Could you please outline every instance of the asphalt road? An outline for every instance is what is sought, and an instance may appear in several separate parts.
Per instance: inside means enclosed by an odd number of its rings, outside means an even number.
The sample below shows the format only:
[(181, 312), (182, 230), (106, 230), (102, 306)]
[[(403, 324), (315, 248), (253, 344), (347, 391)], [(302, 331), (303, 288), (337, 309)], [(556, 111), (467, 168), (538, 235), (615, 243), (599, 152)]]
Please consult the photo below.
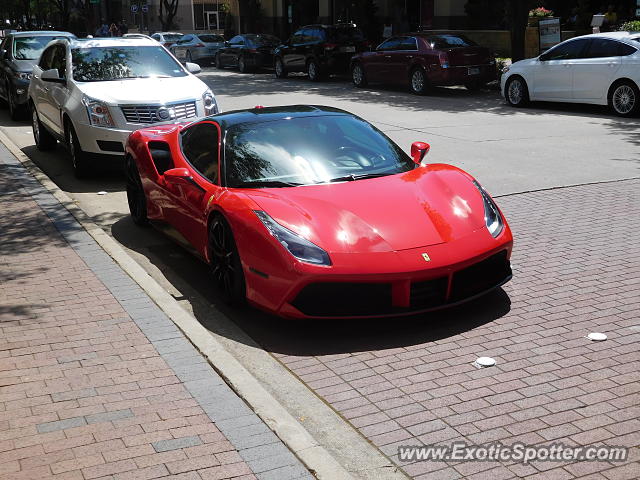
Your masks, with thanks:
[[(539, 104), (527, 109), (517, 110), (507, 106), (495, 90), (471, 93), (462, 88), (443, 88), (426, 97), (417, 97), (401, 89), (356, 89), (344, 80), (334, 79), (326, 83), (312, 84), (304, 75), (277, 81), (271, 73), (247, 74), (205, 68), (200, 76), (216, 93), (219, 104), (224, 111), (261, 105), (266, 106), (307, 103), (334, 106), (353, 112), (374, 123), (408, 152), (412, 141), (421, 140), (432, 144), (429, 160), (457, 165), (472, 173), (495, 196), (567, 186), (640, 177), (640, 130), (638, 119), (618, 119), (602, 107), (556, 104)], [(42, 153), (36, 150), (28, 122), (11, 122), (5, 110), (0, 115), (0, 127), (60, 188), (66, 192), (169, 292), (204, 325), (223, 341), (233, 353), (284, 402), (296, 402), (274, 384), (294, 381), (283, 377), (274, 380), (264, 363), (283, 354), (303, 356), (383, 349), (414, 342), (415, 330), (395, 337), (392, 344), (370, 335), (361, 338), (357, 334), (364, 328), (386, 333), (386, 322), (301, 324), (280, 321), (249, 308), (239, 310), (226, 308), (212, 290), (210, 278), (204, 265), (157, 231), (135, 227), (128, 216), (123, 178), (116, 172), (81, 181), (75, 180), (66, 151), (60, 145), (55, 152)], [(432, 325), (443, 319), (459, 318), (456, 329), (472, 328), (501, 315), (490, 306), (504, 304), (504, 292), (498, 292), (492, 304), (473, 305), (435, 316)], [(443, 330), (432, 338), (441, 338), (449, 334)]]

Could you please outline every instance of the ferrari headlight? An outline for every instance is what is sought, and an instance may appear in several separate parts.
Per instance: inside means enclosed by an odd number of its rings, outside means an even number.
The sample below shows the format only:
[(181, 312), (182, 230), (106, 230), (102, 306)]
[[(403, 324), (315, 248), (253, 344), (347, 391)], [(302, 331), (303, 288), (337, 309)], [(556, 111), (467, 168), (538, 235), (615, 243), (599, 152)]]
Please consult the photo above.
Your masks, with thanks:
[(254, 212), (271, 234), (296, 258), (303, 262), (319, 265), (331, 265), (330, 258), (326, 251), (309, 241), (279, 224), (274, 220), (264, 211), (254, 210)]
[(204, 93), (202, 97), (205, 113), (207, 115), (212, 115), (218, 113), (218, 108), (217, 103), (215, 97), (212, 92), (208, 88)]
[(85, 106), (86, 107), (89, 119), (91, 125), (103, 127), (113, 127), (114, 125), (109, 108), (104, 102), (88, 97), (83, 97), (82, 101)]
[(478, 189), (483, 197), (485, 217), (485, 223), (489, 231), (494, 238), (498, 236), (502, 231), (504, 227), (504, 222), (497, 206), (486, 191), (481, 186), (478, 182), (474, 180), (474, 184)]
[(31, 79), (32, 75), (31, 73), (27, 72), (20, 72), (17, 71), (13, 72), (15, 78), (22, 80), (28, 81)]

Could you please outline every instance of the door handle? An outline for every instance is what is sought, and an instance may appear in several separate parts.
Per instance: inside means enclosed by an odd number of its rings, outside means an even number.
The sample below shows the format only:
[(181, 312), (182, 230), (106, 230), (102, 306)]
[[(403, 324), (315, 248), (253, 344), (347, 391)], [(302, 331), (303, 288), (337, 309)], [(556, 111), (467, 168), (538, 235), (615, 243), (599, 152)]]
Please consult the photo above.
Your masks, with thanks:
[(384, 58), (391, 58), (391, 56), (389, 55), (385, 55)]

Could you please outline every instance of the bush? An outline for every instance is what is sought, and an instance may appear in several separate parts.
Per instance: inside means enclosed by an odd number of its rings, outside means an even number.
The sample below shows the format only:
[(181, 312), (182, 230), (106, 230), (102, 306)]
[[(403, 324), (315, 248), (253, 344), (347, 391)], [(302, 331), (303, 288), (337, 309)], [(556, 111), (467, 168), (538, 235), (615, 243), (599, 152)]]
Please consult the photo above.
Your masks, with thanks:
[(636, 32), (640, 31), (640, 20), (635, 20), (633, 21), (629, 21), (624, 23), (619, 27), (619, 31), (632, 31)]

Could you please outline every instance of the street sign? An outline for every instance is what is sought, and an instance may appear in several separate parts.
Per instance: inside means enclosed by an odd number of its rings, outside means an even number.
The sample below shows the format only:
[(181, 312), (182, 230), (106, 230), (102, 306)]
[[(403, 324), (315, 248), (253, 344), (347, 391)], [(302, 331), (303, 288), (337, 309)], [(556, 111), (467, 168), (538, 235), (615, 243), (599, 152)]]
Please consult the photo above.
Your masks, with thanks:
[(136, 4), (131, 4), (131, 12), (135, 14), (136, 13), (138, 12), (138, 5)]
[(148, 6), (149, 5), (146, 4), (142, 5), (141, 9), (143, 13), (147, 13), (148, 11)]

